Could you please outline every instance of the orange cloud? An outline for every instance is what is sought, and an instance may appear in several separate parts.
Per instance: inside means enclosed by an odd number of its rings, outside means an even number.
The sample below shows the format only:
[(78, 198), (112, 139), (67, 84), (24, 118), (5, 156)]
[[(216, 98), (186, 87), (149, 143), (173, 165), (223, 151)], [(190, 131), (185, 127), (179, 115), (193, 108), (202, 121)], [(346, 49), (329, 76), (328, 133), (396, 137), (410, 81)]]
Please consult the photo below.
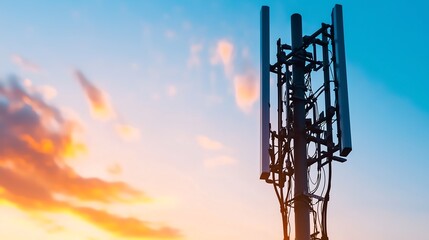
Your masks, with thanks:
[[(75, 76), (77, 80), (80, 84), (88, 100), (92, 114), (95, 118), (103, 120), (114, 119), (116, 114), (108, 100), (108, 94), (101, 90), (94, 85), (79, 71), (75, 71)], [(119, 123), (114, 126), (116, 132), (122, 139), (127, 140), (136, 140), (140, 139), (140, 131), (138, 128), (131, 126), (127, 124)], [(172, 85), (167, 88), (167, 94), (172, 97), (177, 94), (177, 89)]]
[(33, 94), (20, 84), (17, 79), (13, 78), (6, 84), (0, 84), (0, 202), (5, 202), (29, 213), (40, 213), (51, 212), (67, 214), (71, 213), (96, 226), (119, 237), (150, 238), (162, 238), (173, 239), (181, 237), (178, 230), (134, 218), (119, 216), (106, 211), (83, 206), (87, 203), (112, 204), (140, 200), (150, 200), (145, 194), (123, 182), (109, 182), (95, 177), (82, 177), (67, 164), (67, 158), (80, 152), (86, 146), (77, 141), (75, 134), (78, 124), (66, 118), (56, 107), (49, 104), (39, 95)]
[(210, 150), (219, 150), (225, 147), (223, 145), (222, 143), (211, 139), (207, 137), (202, 135), (198, 135), (197, 137), (196, 135), (196, 140), (199, 146), (200, 145), (203, 149)]
[[(236, 51), (233, 43), (224, 39), (220, 39), (217, 43), (215, 52), (211, 59), (212, 64), (222, 63), (226, 77), (233, 81), (234, 89), (235, 101), (240, 110), (246, 113), (249, 113), (259, 97), (259, 84), (257, 72), (255, 69), (247, 67), (245, 62), (248, 61), (249, 55), (248, 49), (244, 48), (239, 58), (235, 58), (235, 53)], [(237, 71), (236, 66), (243, 67), (244, 64), (244, 71)]]
[(93, 209), (89, 208), (79, 208), (78, 214), (83, 217), (92, 222), (98, 222), (102, 228), (116, 234), (117, 236), (126, 237), (134, 237), (139, 236), (147, 238), (149, 237), (154, 238), (171, 239), (180, 237), (180, 233), (175, 229), (168, 227), (163, 227), (155, 229), (151, 227), (149, 223), (140, 220), (135, 218), (127, 217), (122, 217), (110, 214), (106, 212)]
[(18, 66), (25, 71), (36, 72), (36, 73), (41, 71), (41, 68), (36, 64), (26, 59), (19, 55), (15, 54), (14, 53), (11, 57), (12, 62)]
[(258, 78), (256, 71), (252, 69), (248, 69), (244, 74), (239, 74), (234, 77), (234, 83), (235, 97), (236, 103), (239, 108), (246, 113), (250, 112), (253, 105), (259, 98), (259, 87), (260, 89)]
[(217, 45), (214, 54), (211, 59), (211, 63), (213, 64), (217, 64), (220, 62), (224, 66), (224, 70), (226, 75), (229, 76), (232, 74), (233, 70), (234, 45), (229, 41), (224, 39), (217, 41)]
[(77, 80), (80, 84), (85, 93), (90, 105), (91, 111), (94, 117), (100, 119), (105, 120), (113, 118), (115, 114), (113, 109), (108, 99), (107, 94), (98, 88), (89, 81), (80, 71), (76, 70), (75, 72), (75, 76)]

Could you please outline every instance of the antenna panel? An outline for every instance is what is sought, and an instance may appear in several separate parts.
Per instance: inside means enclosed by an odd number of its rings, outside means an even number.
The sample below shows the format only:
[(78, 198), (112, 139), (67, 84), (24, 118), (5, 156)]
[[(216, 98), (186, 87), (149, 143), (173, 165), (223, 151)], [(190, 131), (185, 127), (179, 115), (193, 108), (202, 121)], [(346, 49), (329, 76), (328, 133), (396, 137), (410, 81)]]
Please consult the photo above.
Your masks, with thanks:
[(348, 95), (347, 78), (346, 70), (345, 47), (344, 38), (343, 21), (342, 6), (337, 4), (333, 9), (332, 14), (332, 21), (334, 41), (333, 42), (333, 48), (335, 56), (335, 61), (334, 65), (335, 71), (335, 77), (337, 81), (338, 85), (338, 92), (337, 96), (338, 108), (338, 112), (339, 116), (337, 116), (338, 120), (339, 131), (340, 155), (342, 156), (346, 156), (350, 153), (352, 149), (351, 134), (350, 124), (349, 107)]
[(270, 74), (269, 51), (270, 51), (269, 44), (269, 6), (262, 6), (261, 10), (260, 35), (261, 52), (260, 55), (261, 59), (260, 72), (260, 136), (260, 179), (268, 179), (270, 172), (269, 139), (270, 141), (270, 126), (269, 128), (270, 121), (269, 110), (270, 80), (269, 78)]

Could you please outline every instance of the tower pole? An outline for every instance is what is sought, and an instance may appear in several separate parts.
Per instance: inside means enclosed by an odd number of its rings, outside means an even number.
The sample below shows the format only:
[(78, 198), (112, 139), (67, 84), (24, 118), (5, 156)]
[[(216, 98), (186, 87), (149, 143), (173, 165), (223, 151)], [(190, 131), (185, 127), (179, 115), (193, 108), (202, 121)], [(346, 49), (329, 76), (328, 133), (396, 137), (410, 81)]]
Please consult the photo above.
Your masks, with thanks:
[[(294, 210), (295, 216), (295, 226), (296, 240), (310, 240), (309, 198), (307, 195), (308, 191), (307, 170), (306, 132), (305, 119), (305, 94), (306, 88), (304, 80), (305, 66), (305, 62), (303, 59), (304, 50), (302, 50), (292, 57), (293, 66), (293, 104), (294, 112), (293, 121), (294, 157), (295, 179), (294, 197), (295, 199), (295, 206)], [(301, 48), (303, 44), (302, 31), (302, 18), (300, 14), (292, 14), (291, 20), (292, 51)]]

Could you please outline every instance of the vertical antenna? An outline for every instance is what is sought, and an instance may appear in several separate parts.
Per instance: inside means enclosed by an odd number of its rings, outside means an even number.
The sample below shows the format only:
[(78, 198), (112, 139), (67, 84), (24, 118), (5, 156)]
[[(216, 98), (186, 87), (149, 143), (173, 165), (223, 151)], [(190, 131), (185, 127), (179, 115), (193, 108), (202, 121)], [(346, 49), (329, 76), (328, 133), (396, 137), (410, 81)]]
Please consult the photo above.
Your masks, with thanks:
[(270, 115), (269, 111), (270, 79), (270, 72), (269, 53), (270, 49), (269, 44), (269, 7), (264, 5), (261, 9), (261, 13), (260, 17), (261, 21), (261, 25), (260, 40), (261, 48), (260, 59), (261, 57), (260, 66), (260, 94), (261, 98), (260, 103), (260, 121), (261, 119), (260, 132), (261, 136), (260, 143), (261, 164), (260, 175), (260, 179), (268, 179), (270, 172), (269, 139), (270, 141)]
[(334, 41), (333, 42), (333, 49), (335, 58), (334, 65), (334, 72), (337, 85), (338, 83), (337, 99), (338, 103), (338, 107), (337, 111), (339, 112), (337, 119), (338, 121), (340, 144), (340, 156), (347, 156), (351, 152), (352, 148), (351, 135), (350, 124), (349, 107), (348, 96), (347, 75), (346, 70), (345, 47), (344, 38), (343, 21), (342, 6), (337, 4), (334, 8), (332, 12), (333, 34)]

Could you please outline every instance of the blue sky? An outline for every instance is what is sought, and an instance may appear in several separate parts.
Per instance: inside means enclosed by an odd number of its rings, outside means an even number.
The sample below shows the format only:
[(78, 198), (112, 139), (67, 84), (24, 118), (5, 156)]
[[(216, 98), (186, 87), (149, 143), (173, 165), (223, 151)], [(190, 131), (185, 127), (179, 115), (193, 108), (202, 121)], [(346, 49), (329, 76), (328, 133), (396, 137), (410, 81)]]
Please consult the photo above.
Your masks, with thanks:
[[(157, 239), (155, 234), (133, 236), (91, 221), (93, 216), (75, 208), (85, 207), (115, 216), (130, 217), (149, 222), (158, 230), (165, 226), (177, 231), (183, 239), (197, 240), (228, 239), (281, 239), (281, 220), (273, 188), (259, 179), (259, 96), (255, 94), (259, 65), (259, 12), (262, 5), (270, 5), (272, 50), (278, 37), (290, 43), (290, 14), (302, 13), (304, 34), (309, 34), (318, 29), (322, 22), (329, 22), (332, 7), (337, 3), (343, 4), (349, 86), (350, 110), (354, 148), (346, 163), (334, 165), (333, 186), (329, 212), (330, 239), (422, 239), (426, 238), (425, 223), (429, 208), (425, 200), (429, 197), (426, 154), (429, 116), (429, 80), (426, 74), (429, 36), (427, 27), (429, 4), (424, 1), (274, 1), (35, 1), (0, 1), (0, 80), (5, 85), (11, 75), (16, 75), (29, 92), (44, 95), (43, 100), (81, 126), (70, 134), (86, 145), (86, 152), (71, 158), (62, 155), (60, 168), (68, 166), (83, 178), (98, 178), (106, 184), (119, 181), (148, 195), (153, 201), (105, 202), (99, 199), (88, 202), (71, 192), (63, 192), (40, 180), (40, 184), (68, 211), (53, 211), (48, 206), (37, 210), (24, 208), (7, 195), (1, 195), (1, 221), (12, 223), (0, 230), (0, 237), (12, 239)], [(96, 102), (93, 94), (103, 96), (100, 100), (107, 115), (97, 115)], [(79, 83), (76, 71), (80, 71), (88, 82), (95, 86), (92, 91)], [(0, 194), (7, 193), (6, 177), (0, 175)], [(16, 222), (30, 229), (24, 233), (15, 227)], [(5, 157), (1, 162), (2, 169), (11, 165)], [(18, 176), (32, 173), (26, 169), (15, 172)], [(173, 239), (176, 235), (166, 231), (162, 232)], [(34, 101), (41, 101), (35, 94)]]

